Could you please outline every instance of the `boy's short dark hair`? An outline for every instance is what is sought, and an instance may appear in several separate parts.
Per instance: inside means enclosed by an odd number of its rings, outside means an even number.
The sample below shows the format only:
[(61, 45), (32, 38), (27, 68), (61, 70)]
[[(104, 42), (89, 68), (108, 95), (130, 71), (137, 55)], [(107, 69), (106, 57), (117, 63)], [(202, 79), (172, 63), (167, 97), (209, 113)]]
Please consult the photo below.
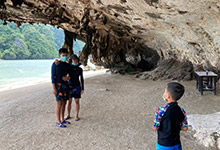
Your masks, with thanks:
[(68, 50), (65, 48), (60, 48), (59, 50), (59, 54), (66, 53), (68, 53)]
[(182, 97), (185, 91), (185, 90), (184, 86), (179, 83), (175, 82), (171, 82), (167, 84), (167, 90), (171, 95), (174, 100), (177, 101)]

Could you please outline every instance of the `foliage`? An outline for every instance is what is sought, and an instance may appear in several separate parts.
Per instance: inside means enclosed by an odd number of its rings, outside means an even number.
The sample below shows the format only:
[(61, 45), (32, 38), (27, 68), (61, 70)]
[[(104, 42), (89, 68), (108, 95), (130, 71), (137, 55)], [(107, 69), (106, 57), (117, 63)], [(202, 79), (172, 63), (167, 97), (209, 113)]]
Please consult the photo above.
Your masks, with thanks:
[[(52, 26), (48, 26), (50, 25), (47, 26), (51, 29), (50, 30), (54, 32), (55, 41), (56, 45), (56, 49), (58, 49), (63, 45), (64, 41), (64, 33), (62, 29), (58, 29)], [(77, 41), (72, 41), (74, 42), (73, 45), (73, 50), (75, 54), (78, 54), (80, 50), (81, 51), (82, 50), (85, 44), (85, 43), (79, 40), (75, 40)]]
[[(58, 53), (58, 49), (61, 47), (64, 42), (64, 35), (63, 30), (47, 25), (37, 24), (32, 25), (28, 24), (22, 24), (20, 28), (17, 28), (15, 23), (7, 22), (7, 25), (3, 25), (2, 21), (0, 21), (0, 59), (46, 59), (53, 58), (57, 57)], [(78, 51), (82, 50), (84, 43), (80, 41), (77, 40), (74, 44), (73, 48), (75, 53), (78, 54)]]

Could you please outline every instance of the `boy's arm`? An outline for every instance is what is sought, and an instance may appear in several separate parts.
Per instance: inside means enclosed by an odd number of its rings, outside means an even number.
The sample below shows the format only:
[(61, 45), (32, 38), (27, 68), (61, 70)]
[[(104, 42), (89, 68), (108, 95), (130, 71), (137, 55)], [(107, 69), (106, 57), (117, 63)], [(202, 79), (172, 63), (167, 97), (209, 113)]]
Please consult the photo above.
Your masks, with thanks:
[(55, 94), (57, 94), (57, 92), (55, 84), (55, 67), (56, 67), (55, 63), (52, 64), (51, 73), (51, 78), (53, 90), (54, 95)]
[(181, 130), (183, 131), (187, 131), (188, 129), (188, 125), (187, 116), (185, 111), (182, 107), (181, 110), (183, 112), (184, 118), (181, 125)]
[(159, 113), (160, 109), (161, 108), (158, 108), (155, 114), (154, 122), (153, 126), (153, 130), (156, 131), (159, 129), (160, 125), (161, 118)]
[(181, 127), (182, 132), (183, 131), (187, 131), (188, 129), (188, 127)]
[(57, 65), (59, 64), (59, 60), (57, 59), (53, 62)]
[(69, 64), (67, 62), (67, 65), (65, 69), (67, 74), (68, 75), (63, 76), (62, 78), (63, 82), (64, 80), (65, 82), (70, 80), (70, 75), (69, 77), (70, 72), (70, 68), (71, 69)]
[(153, 126), (153, 130), (157, 131), (158, 130), (160, 126), (161, 120), (169, 106), (170, 105), (167, 105), (157, 108), (157, 110), (155, 114), (155, 117)]
[(154, 131), (155, 131), (159, 130), (157, 129), (153, 127), (152, 127)]
[(57, 90), (55, 84), (56, 83), (52, 83), (53, 90), (53, 94), (57, 95), (55, 94), (57, 94)]

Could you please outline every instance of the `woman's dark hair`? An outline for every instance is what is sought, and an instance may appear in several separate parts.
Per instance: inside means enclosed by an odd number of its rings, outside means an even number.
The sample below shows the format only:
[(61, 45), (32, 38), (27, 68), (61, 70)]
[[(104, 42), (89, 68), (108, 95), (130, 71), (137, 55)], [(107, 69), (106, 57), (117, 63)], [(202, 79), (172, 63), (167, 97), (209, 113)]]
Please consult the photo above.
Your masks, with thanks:
[(59, 50), (59, 54), (66, 53), (68, 53), (68, 50), (65, 48), (60, 48)]
[(185, 90), (184, 86), (179, 83), (175, 82), (171, 82), (167, 84), (167, 90), (171, 95), (174, 100), (178, 101), (183, 95), (185, 91)]
[(72, 63), (72, 59), (77, 59), (79, 63), (79, 59), (77, 55), (73, 54), (70, 58), (69, 61), (70, 65)]

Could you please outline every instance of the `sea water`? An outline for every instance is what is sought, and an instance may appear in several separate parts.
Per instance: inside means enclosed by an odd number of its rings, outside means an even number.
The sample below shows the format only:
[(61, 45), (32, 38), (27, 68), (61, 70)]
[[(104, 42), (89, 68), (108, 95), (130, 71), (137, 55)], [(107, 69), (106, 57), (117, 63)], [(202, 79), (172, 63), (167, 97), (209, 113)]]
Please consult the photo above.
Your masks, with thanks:
[(51, 74), (51, 67), (54, 60), (0, 60), (0, 91), (2, 90), (31, 85), (38, 83), (46, 82), (50, 82)]
[[(41, 83), (51, 82), (51, 67), (55, 59), (50, 59), (52, 60), (0, 60), (0, 91), (8, 90), (26, 86), (33, 85)], [(101, 70), (97, 71), (85, 71), (83, 72), (84, 76), (84, 78), (87, 78), (106, 73), (106, 70)], [(91, 68), (95, 69), (95, 65), (90, 62), (90, 60), (88, 60), (88, 64)]]

